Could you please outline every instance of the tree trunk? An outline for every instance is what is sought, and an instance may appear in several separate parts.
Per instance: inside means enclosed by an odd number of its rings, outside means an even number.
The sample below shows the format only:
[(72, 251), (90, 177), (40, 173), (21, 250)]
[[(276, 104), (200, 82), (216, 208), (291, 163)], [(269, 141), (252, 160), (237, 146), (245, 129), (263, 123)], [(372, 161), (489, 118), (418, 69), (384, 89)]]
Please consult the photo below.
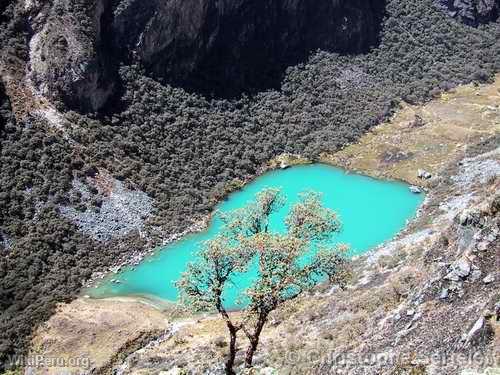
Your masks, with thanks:
[(241, 325), (235, 326), (232, 322), (227, 312), (223, 306), (221, 298), (222, 291), (223, 290), (219, 289), (217, 295), (217, 302), (216, 307), (226, 323), (230, 336), (230, 340), (228, 356), (225, 367), (225, 371), (226, 375), (235, 375), (234, 366), (235, 358), (237, 349), (236, 346), (237, 336), (237, 332), (241, 329)]
[(267, 315), (261, 315), (258, 320), (256, 325), (254, 334), (248, 337), (250, 343), (247, 349), (245, 357), (245, 368), (252, 368), (253, 357), (258, 346), (261, 332), (265, 323), (267, 319)]
[(236, 350), (236, 338), (237, 330), (231, 324), (227, 324), (230, 334), (230, 342), (229, 346), (228, 359), (227, 358), (225, 369), (226, 375), (235, 375), (235, 371), (233, 369), (235, 360)]
[(257, 348), (258, 344), (258, 339), (254, 341), (253, 340), (251, 341), (247, 349), (245, 357), (245, 366), (246, 368), (250, 368), (252, 367), (253, 357)]

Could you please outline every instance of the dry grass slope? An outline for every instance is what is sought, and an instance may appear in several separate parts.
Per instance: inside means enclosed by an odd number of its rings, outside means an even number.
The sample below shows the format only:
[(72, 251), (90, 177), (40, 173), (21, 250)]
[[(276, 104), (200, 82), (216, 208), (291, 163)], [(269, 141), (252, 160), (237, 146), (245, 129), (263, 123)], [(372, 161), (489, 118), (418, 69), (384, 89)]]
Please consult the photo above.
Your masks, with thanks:
[(391, 120), (374, 128), (357, 142), (332, 155), (323, 155), (323, 160), (345, 168), (378, 177), (403, 180), (413, 184), (425, 186), (429, 183), (417, 177), (418, 169), (423, 169), (434, 175), (441, 170), (452, 160), (466, 155), (468, 146), (500, 132), (500, 75), (497, 75), (493, 85), (465, 85), (446, 93), (422, 106), (414, 106), (406, 104), (395, 114)]

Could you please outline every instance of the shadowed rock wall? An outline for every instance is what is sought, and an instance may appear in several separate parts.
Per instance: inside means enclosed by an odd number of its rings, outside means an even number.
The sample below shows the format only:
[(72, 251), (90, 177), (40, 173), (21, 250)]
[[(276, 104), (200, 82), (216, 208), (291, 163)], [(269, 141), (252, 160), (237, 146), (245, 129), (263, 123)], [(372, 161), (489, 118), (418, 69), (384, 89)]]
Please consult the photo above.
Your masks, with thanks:
[(55, 0), (52, 4), (33, 1), (28, 5), (33, 33), (30, 44), (30, 71), (34, 86), (46, 96), (54, 100), (60, 100), (71, 107), (87, 110), (101, 109), (114, 91), (114, 74), (120, 63), (140, 62), (151, 75), (163, 81), (209, 95), (228, 97), (278, 86), (285, 68), (306, 59), (310, 52), (319, 49), (344, 53), (361, 53), (376, 44), (385, 0), (168, 0), (123, 0), (116, 4), (108, 0)]
[(115, 29), (121, 31), (129, 28), (125, 26), (130, 20), (129, 14), (143, 15), (144, 27), (136, 29), (134, 33), (118, 33), (120, 42), (124, 40), (130, 51), (135, 46), (136, 56), (154, 76), (187, 88), (218, 96), (234, 96), (244, 92), (250, 92), (278, 86), (285, 68), (306, 59), (310, 52), (319, 49), (344, 53), (358, 53), (367, 51), (376, 42), (384, 4), (382, 0), (239, 0), (208, 1), (204, 0), (175, 0), (156, 3), (157, 9), (152, 17), (141, 1), (128, 2), (129, 13), (126, 9), (122, 12), (128, 16), (115, 18)]

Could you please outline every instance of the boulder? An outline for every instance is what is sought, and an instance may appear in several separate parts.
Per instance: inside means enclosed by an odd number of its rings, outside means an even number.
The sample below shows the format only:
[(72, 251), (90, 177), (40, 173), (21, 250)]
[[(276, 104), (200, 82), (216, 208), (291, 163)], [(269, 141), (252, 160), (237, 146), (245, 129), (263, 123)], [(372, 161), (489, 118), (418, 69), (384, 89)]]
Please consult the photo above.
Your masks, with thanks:
[(432, 177), (431, 173), (427, 172), (427, 171), (422, 169), (418, 169), (417, 174), (418, 178), (423, 179), (430, 179)]
[(456, 272), (454, 271), (456, 270), (452, 270), (443, 278), (450, 281), (459, 281), (460, 279), (460, 278)]
[(482, 241), (476, 244), (476, 249), (479, 251), (486, 251), (488, 248), (488, 242), (484, 241)]
[(493, 274), (489, 274), (483, 279), (483, 283), (485, 284), (489, 284), (495, 281), (495, 276)]
[(470, 262), (466, 259), (465, 258), (461, 258), (455, 265), (455, 270), (460, 277), (464, 278), (468, 276), (470, 274), (471, 270), (471, 266)]
[(480, 213), (477, 212), (473, 210), (463, 210), (458, 217), (458, 221), (460, 225), (465, 226), (471, 225), (475, 226), (480, 225), (483, 221), (481, 217)]
[(280, 169), (286, 169), (290, 167), (290, 166), (286, 161), (282, 160), (280, 163)]
[(409, 189), (412, 193), (417, 194), (418, 194), (422, 193), (422, 189), (416, 186), (410, 186)]
[(443, 299), (447, 299), (449, 295), (449, 290), (445, 288), (443, 290), (442, 288), (439, 298), (443, 300)]
[(465, 258), (461, 258), (452, 265), (452, 269), (445, 277), (446, 280), (457, 282), (467, 277), (471, 272), (471, 265), (470, 261)]
[(477, 269), (475, 270), (473, 270), (470, 276), (470, 281), (473, 282), (478, 281), (482, 274), (481, 270)]

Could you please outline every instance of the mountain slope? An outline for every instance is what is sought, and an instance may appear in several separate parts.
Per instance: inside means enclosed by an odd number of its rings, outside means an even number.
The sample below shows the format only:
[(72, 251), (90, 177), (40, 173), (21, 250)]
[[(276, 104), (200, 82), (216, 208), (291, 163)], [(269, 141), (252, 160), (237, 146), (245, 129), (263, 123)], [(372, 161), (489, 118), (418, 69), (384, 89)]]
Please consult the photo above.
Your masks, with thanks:
[[(402, 179), (428, 187), (428, 195), (417, 216), (402, 233), (370, 253), (355, 260), (353, 279), (345, 292), (327, 284), (319, 286), (312, 294), (287, 304), (274, 313), (264, 331), (256, 357), (256, 372), (302, 373), (405, 374), (459, 374), (468, 369), (484, 370), (489, 367), (497, 367), (500, 360), (500, 147), (500, 76), (493, 85), (460, 87), (422, 106), (406, 106), (387, 122), (373, 129), (357, 143), (331, 155), (324, 155), (325, 161), (375, 176)], [(125, 374), (154, 373), (164, 371), (195, 373), (223, 373), (223, 358), (226, 352), (225, 325), (216, 315), (187, 316), (171, 306), (159, 305), (169, 323), (162, 326), (156, 318), (145, 319), (143, 302), (130, 299), (92, 300), (81, 299), (61, 307), (44, 328), (39, 329), (33, 342), (33, 354), (74, 357), (83, 352), (87, 353), (97, 373), (112, 373), (115, 369)], [(76, 338), (82, 327), (88, 327), (96, 315), (102, 323), (92, 326), (85, 340)], [(409, 152), (405, 158), (387, 160), (388, 153), (396, 154), (398, 146)], [(425, 181), (417, 177), (420, 168), (432, 171), (432, 178)], [(154, 336), (143, 342), (144, 326)], [(114, 329), (118, 321), (126, 328), (126, 333)], [(236, 363), (242, 363), (244, 352), (240, 350)], [(121, 312), (126, 306), (129, 316), (125, 318)], [(150, 306), (150, 316), (159, 311)], [(96, 312), (89, 318), (87, 309)], [(121, 311), (114, 320), (114, 311)], [(61, 369), (47, 369), (55, 373)]]
[[(135, 262), (152, 248), (201, 226), (196, 224), (210, 213), (217, 202), (228, 192), (271, 167), (271, 161), (283, 153), (299, 154), (315, 161), (357, 141), (365, 132), (391, 115), (403, 101), (417, 104), (465, 82), (488, 82), (500, 67), (500, 27), (494, 21), (476, 28), (461, 24), (438, 9), (434, 0), (388, 0), (384, 6), (385, 19), (376, 26), (366, 5), (379, 2), (334, 2), (357, 20), (366, 20), (366, 26), (355, 22), (341, 43), (351, 43), (356, 55), (316, 51), (304, 63), (288, 68), (279, 88), (232, 100), (211, 99), (171, 85), (151, 75), (152, 67), (128, 52), (137, 39), (112, 41), (106, 31), (119, 26), (132, 36), (146, 30), (142, 20), (156, 3), (124, 2), (118, 9), (112, 1), (15, 1), (1, 2), (0, 33), (0, 73), (8, 104), (4, 108), (9, 121), (2, 121), (0, 156), (0, 290), (1, 301), (0, 336), (1, 357), (25, 352), (32, 331), (51, 316), (57, 303), (73, 300), (87, 280), (123, 262)], [(168, 37), (155, 28), (149, 35), (158, 42)], [(312, 4), (308, 2), (290, 1), (279, 4)], [(118, 69), (117, 61), (133, 64)], [(352, 4), (364, 10), (359, 14), (351, 9)], [(100, 114), (91, 111), (102, 107)], [(291, 37), (290, 47), (297, 41)], [(372, 49), (365, 49), (377, 40)]]

